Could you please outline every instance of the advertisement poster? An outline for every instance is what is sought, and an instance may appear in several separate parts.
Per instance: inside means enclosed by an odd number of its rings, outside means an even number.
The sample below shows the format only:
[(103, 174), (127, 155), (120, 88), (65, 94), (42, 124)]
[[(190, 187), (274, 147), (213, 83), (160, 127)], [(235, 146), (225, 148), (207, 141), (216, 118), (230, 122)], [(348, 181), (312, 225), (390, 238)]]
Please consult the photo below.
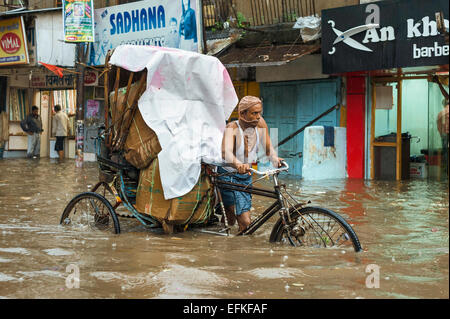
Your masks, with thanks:
[(95, 9), (95, 42), (91, 51), (90, 65), (103, 65), (108, 51), (122, 44), (147, 45), (182, 49), (189, 51), (199, 52), (201, 41), (199, 6), (199, 0), (146, 0), (99, 9)]
[(86, 118), (90, 119), (91, 118), (95, 118), (99, 117), (99, 112), (100, 102), (97, 100), (92, 100), (88, 99), (86, 105)]
[(13, 18), (4, 20), (0, 20), (0, 66), (23, 64), (28, 64), (29, 60), (27, 44), (27, 40), (25, 34), (25, 30), (22, 16), (21, 17)]
[(64, 40), (67, 42), (94, 42), (94, 29), (93, 0), (63, 0), (63, 12), (64, 34)]

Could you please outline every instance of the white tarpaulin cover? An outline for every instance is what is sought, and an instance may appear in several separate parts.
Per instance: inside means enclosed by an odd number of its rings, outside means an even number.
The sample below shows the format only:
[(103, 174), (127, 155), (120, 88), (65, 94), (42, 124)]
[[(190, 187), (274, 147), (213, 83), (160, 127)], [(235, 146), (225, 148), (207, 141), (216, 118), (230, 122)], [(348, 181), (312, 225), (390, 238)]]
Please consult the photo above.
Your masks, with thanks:
[(158, 155), (161, 178), (165, 200), (181, 196), (189, 192), (197, 182), (201, 171), (201, 161), (209, 163), (221, 163), (221, 144), (226, 122), (238, 102), (237, 96), (227, 70), (217, 58), (192, 52), (175, 49), (149, 46), (122, 45), (116, 48), (110, 59), (110, 63), (136, 73), (147, 67), (148, 72), (146, 90), (138, 102), (139, 109), (147, 125), (157, 134), (162, 150)]

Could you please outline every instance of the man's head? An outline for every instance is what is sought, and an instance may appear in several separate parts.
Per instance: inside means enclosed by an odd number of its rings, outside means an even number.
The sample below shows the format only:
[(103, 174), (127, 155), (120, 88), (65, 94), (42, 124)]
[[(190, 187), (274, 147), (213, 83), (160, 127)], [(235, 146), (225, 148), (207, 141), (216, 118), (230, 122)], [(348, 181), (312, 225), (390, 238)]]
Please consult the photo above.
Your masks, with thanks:
[(57, 112), (61, 111), (61, 106), (58, 104), (57, 103), (54, 107), (55, 112)]
[(171, 28), (173, 29), (177, 27), (177, 19), (173, 17), (171, 18), (169, 23)]
[(256, 127), (262, 115), (263, 108), (262, 105), (262, 101), (258, 97), (252, 96), (246, 96), (242, 98), (238, 105), (239, 120), (241, 120), (251, 126)]
[(35, 117), (36, 116), (39, 114), (39, 108), (36, 106), (32, 106), (32, 113)]

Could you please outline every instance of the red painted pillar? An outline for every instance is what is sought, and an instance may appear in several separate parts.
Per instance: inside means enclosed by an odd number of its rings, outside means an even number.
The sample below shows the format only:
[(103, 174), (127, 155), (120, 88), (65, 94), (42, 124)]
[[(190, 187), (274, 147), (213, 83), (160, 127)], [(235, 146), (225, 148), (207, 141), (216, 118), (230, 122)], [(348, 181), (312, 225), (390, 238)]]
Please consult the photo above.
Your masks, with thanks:
[(361, 76), (353, 76), (350, 74), (346, 76), (347, 78), (347, 170), (349, 178), (364, 178), (364, 170), (365, 158), (364, 154), (365, 144), (365, 100), (366, 92), (365, 77)]

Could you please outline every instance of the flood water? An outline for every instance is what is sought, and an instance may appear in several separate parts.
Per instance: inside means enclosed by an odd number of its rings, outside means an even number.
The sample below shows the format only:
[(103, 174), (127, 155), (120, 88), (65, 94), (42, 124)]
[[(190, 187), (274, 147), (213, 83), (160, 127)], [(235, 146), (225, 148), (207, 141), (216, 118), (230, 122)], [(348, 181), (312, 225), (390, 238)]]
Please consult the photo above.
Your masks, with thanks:
[[(275, 216), (253, 235), (244, 237), (222, 237), (190, 231), (169, 235), (152, 232), (144, 228), (136, 219), (120, 218), (122, 233), (118, 235), (69, 229), (59, 225), (60, 216), (66, 204), (77, 194), (87, 190), (97, 182), (98, 174), (96, 163), (85, 163), (83, 168), (76, 168), (73, 159), (61, 164), (51, 160), (2, 159), (0, 163), (0, 298), (275, 298), (449, 298), (449, 219), (448, 182), (417, 180), (397, 182), (350, 180), (307, 182), (279, 176), (298, 199), (311, 200), (313, 206), (321, 206), (334, 210), (346, 218), (358, 235), (364, 251), (356, 254), (353, 250), (285, 247), (268, 241)], [(79, 271), (79, 288), (66, 286), (66, 280), (76, 267)], [(370, 288), (366, 285), (368, 276), (375, 274), (373, 266), (379, 270), (379, 287)], [(254, 196), (255, 213), (271, 202)]]

